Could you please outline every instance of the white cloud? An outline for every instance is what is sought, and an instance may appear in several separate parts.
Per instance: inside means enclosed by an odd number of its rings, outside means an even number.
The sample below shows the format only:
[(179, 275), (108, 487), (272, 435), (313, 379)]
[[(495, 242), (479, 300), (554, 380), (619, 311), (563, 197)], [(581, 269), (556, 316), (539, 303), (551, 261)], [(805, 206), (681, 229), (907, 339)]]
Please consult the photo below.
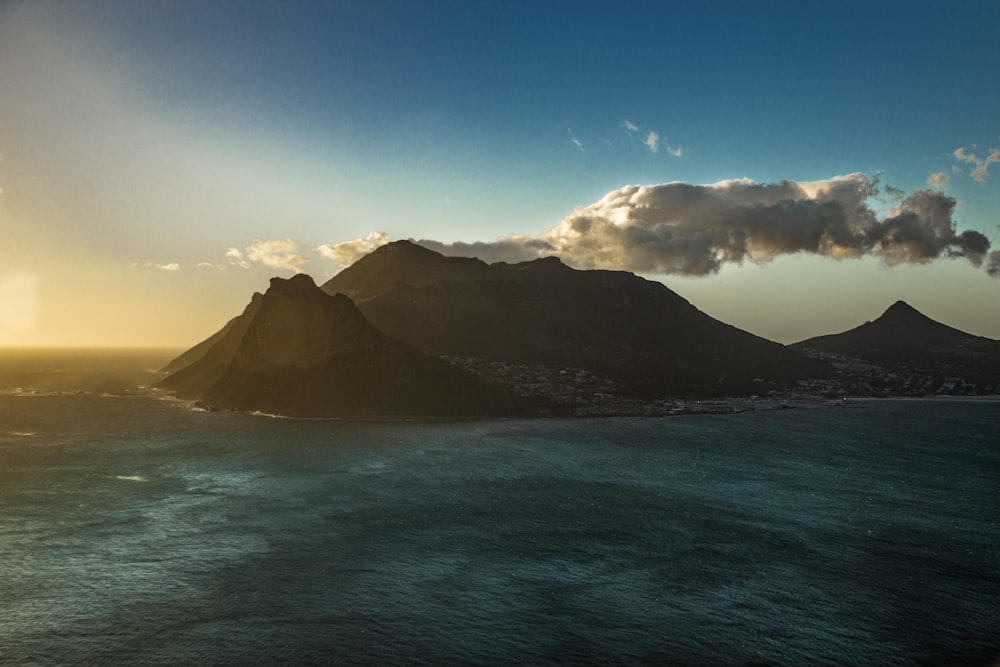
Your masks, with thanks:
[(349, 266), (359, 259), (377, 248), (390, 242), (389, 236), (384, 232), (372, 232), (363, 237), (336, 244), (326, 244), (319, 246), (317, 250), (321, 256), (332, 261), (343, 268)]
[(659, 147), (659, 136), (657, 132), (650, 130), (646, 135), (644, 142), (648, 149), (654, 154), (658, 153)]
[(231, 265), (246, 269), (251, 268), (251, 262), (256, 262), (274, 268), (285, 269), (300, 273), (302, 267), (310, 260), (299, 254), (299, 245), (289, 237), (285, 239), (265, 240), (256, 239), (244, 249), (233, 247), (227, 248), (226, 255), (229, 259)]
[(937, 188), (942, 188), (946, 187), (949, 181), (949, 176), (943, 172), (938, 172), (928, 176), (927, 181), (926, 180), (928, 187)]
[(246, 249), (246, 258), (251, 261), (255, 261), (270, 267), (291, 270), (297, 273), (301, 273), (301, 267), (310, 261), (299, 253), (298, 244), (290, 238), (271, 240), (255, 240)]
[(128, 266), (132, 268), (150, 268), (165, 271), (172, 272), (181, 271), (181, 265), (176, 262), (161, 263), (151, 262), (131, 262)]
[(980, 158), (974, 153), (970, 151), (966, 151), (963, 147), (959, 147), (952, 153), (956, 160), (974, 165), (974, 167), (970, 172), (970, 176), (979, 183), (983, 184), (988, 171), (989, 165), (994, 162), (1000, 162), (1000, 149), (991, 149), (985, 158)]
[(235, 266), (245, 269), (249, 269), (250, 265), (244, 256), (243, 252), (239, 249), (235, 247), (229, 247), (225, 255), (230, 258), (230, 263)]
[(666, 141), (666, 137), (662, 137), (657, 131), (651, 129), (646, 130), (627, 119), (622, 121), (621, 127), (630, 133), (639, 134), (642, 136), (642, 142), (651, 153), (658, 154), (661, 147), (668, 153), (673, 156), (679, 158), (683, 157), (684, 152), (682, 148), (668, 145)]

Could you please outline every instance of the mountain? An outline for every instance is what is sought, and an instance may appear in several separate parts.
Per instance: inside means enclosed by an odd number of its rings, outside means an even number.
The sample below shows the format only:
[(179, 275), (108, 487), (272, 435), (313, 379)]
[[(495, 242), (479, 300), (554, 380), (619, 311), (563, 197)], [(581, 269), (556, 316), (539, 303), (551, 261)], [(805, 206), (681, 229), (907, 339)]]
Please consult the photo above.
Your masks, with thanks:
[(791, 350), (711, 318), (660, 283), (618, 271), (583, 271), (570, 268), (554, 256), (516, 264), (487, 264), (477, 259), (448, 257), (410, 242), (400, 241), (380, 247), (321, 286), (327, 294), (347, 294), (374, 325), (392, 337), (433, 354), (458, 361), (477, 373), (529, 393), (528, 385), (556, 400), (586, 379), (596, 388), (644, 397), (763, 392), (826, 368)]
[(215, 408), (251, 410), (297, 416), (475, 415), (504, 414), (513, 407), (502, 393), (471, 374), (388, 337), (373, 326), (347, 296), (324, 294), (307, 275), (298, 275), (287, 280), (273, 278), (265, 295), (255, 294), (243, 313), (231, 321), (219, 332), (174, 360), (165, 370), (173, 371), (159, 386)]
[(931, 319), (903, 301), (897, 301), (878, 318), (843, 333), (816, 337), (793, 344), (792, 348), (815, 357), (838, 361), (842, 376), (860, 390), (856, 393), (926, 394), (931, 393), (995, 393), (1000, 391), (1000, 341), (972, 335)]

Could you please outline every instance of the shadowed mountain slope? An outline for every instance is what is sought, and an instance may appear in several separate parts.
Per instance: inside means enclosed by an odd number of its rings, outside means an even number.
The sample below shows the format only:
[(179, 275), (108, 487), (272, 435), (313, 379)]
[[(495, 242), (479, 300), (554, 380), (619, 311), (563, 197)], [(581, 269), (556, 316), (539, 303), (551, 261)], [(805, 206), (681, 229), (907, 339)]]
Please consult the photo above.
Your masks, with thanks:
[(975, 336), (933, 320), (902, 301), (897, 301), (878, 318), (843, 333), (816, 337), (793, 344), (793, 348), (829, 352), (873, 360), (890, 360), (903, 359), (916, 355), (922, 357), (937, 355), (950, 355), (970, 358), (1000, 356), (1000, 341)]
[(553, 256), (519, 264), (486, 264), (476, 259), (446, 257), (410, 242), (400, 241), (381, 247), (322, 285), (327, 294), (347, 294), (371, 322), (390, 336), (437, 355), (586, 370), (618, 381), (636, 394), (704, 394), (758, 391), (819, 370), (822, 366), (784, 347), (713, 319), (661, 284), (621, 271), (575, 271)]
[(396, 342), (377, 330), (345, 295), (327, 296), (304, 274), (285, 280), (274, 278), (265, 295), (255, 294), (243, 314), (229, 322), (223, 329), (167, 366), (176, 370), (159, 385), (174, 391), (181, 397), (197, 399), (211, 407), (259, 411), (299, 416), (478, 415), (507, 413), (512, 407), (503, 395), (478, 378), (407, 345)]
[(968, 393), (983, 393), (996, 391), (1000, 385), (1000, 341), (972, 335), (933, 320), (902, 301), (897, 301), (878, 318), (843, 333), (816, 337), (793, 344), (792, 348), (812, 355), (836, 355), (876, 365), (883, 370), (882, 383), (893, 389), (893, 393), (920, 393), (941, 392), (944, 385)]

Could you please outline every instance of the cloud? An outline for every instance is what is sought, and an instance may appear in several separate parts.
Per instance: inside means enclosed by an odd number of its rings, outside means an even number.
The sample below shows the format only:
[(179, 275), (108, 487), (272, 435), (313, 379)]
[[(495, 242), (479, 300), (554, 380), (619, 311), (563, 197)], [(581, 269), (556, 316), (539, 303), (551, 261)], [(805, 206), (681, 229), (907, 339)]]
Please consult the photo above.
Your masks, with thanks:
[(986, 269), (987, 273), (992, 277), (1000, 277), (1000, 251), (995, 251), (989, 254)]
[(149, 262), (140, 263), (138, 262), (133, 262), (128, 265), (132, 268), (138, 268), (142, 267), (147, 268), (151, 268), (164, 271), (172, 272), (181, 271), (181, 265), (176, 262), (163, 263)]
[(889, 215), (880, 217), (868, 202), (882, 193), (877, 177), (854, 174), (816, 182), (757, 183), (749, 179), (729, 180), (710, 185), (691, 185), (678, 182), (644, 186), (627, 186), (611, 192), (598, 201), (570, 212), (560, 223), (535, 236), (510, 236), (491, 242), (449, 244), (421, 239), (418, 243), (447, 255), (477, 256), (485, 261), (523, 261), (554, 254), (573, 267), (588, 269), (617, 269), (649, 274), (711, 275), (727, 264), (766, 263), (781, 255), (805, 253), (838, 259), (878, 256), (888, 267), (904, 263), (926, 263), (941, 257), (961, 257), (978, 267), (989, 257), (988, 271), (1000, 272), (1000, 257), (989, 255), (990, 240), (978, 231), (957, 232), (953, 217), (956, 200), (930, 188), (901, 196)]
[(949, 181), (949, 176), (943, 172), (939, 172), (930, 175), (926, 182), (928, 187), (935, 188), (942, 188), (946, 187)]
[(230, 263), (235, 266), (246, 269), (250, 269), (250, 265), (244, 256), (243, 252), (239, 249), (235, 247), (229, 247), (225, 255), (230, 258)]
[(371, 232), (365, 236), (354, 240), (335, 244), (325, 244), (318, 247), (317, 251), (323, 257), (332, 261), (342, 267), (349, 266), (359, 259), (377, 248), (390, 242), (389, 236), (384, 232)]
[(654, 131), (650, 130), (645, 137), (644, 142), (648, 149), (654, 154), (658, 153), (659, 147), (659, 135)]
[(637, 134), (644, 134), (642, 141), (649, 151), (654, 154), (658, 154), (661, 147), (665, 149), (668, 154), (679, 158), (683, 156), (683, 149), (678, 147), (669, 146), (666, 142), (666, 138), (661, 136), (656, 130), (645, 130), (629, 120), (625, 118), (620, 126), (630, 133)]
[(970, 151), (966, 151), (962, 146), (952, 153), (956, 160), (974, 165), (974, 167), (970, 172), (970, 176), (979, 183), (983, 183), (988, 171), (989, 165), (994, 162), (1000, 162), (1000, 149), (991, 149), (985, 158), (980, 158), (974, 153)]
[(542, 238), (520, 235), (506, 237), (492, 242), (482, 242), (466, 243), (462, 242), (448, 243), (425, 239), (415, 240), (416, 243), (426, 248), (451, 256), (459, 256), (476, 257), (488, 263), (499, 262), (519, 262), (532, 260), (544, 256), (556, 254), (555, 248)]
[(585, 151), (584, 150), (584, 145), (582, 141), (577, 137), (571, 128), (567, 128), (567, 134), (571, 143), (581, 152)]
[(301, 267), (308, 263), (308, 259), (298, 254), (299, 252), (298, 244), (290, 238), (280, 240), (255, 240), (247, 249), (247, 259), (258, 262), (270, 267), (288, 269), (297, 273), (301, 272)]
[(974, 230), (957, 235), (952, 217), (956, 200), (931, 190), (920, 190), (903, 199), (893, 215), (880, 221), (867, 200), (879, 192), (877, 179), (857, 174), (823, 181), (801, 183), (787, 181), (762, 185), (746, 179), (699, 186), (677, 183), (648, 186), (628, 186), (612, 192), (594, 204), (573, 211), (561, 223), (540, 235), (567, 263), (584, 268), (619, 268), (645, 273), (705, 275), (717, 272), (724, 263), (765, 263), (783, 254), (810, 253), (837, 259), (875, 255), (891, 266), (902, 262), (924, 263), (941, 256), (962, 257), (979, 266), (990, 241)]
[(230, 264), (246, 269), (250, 268), (250, 262), (257, 262), (270, 267), (291, 270), (299, 274), (302, 267), (310, 260), (299, 254), (298, 244), (290, 238), (272, 240), (255, 240), (244, 250), (234, 247), (229, 247), (225, 255), (230, 258)]

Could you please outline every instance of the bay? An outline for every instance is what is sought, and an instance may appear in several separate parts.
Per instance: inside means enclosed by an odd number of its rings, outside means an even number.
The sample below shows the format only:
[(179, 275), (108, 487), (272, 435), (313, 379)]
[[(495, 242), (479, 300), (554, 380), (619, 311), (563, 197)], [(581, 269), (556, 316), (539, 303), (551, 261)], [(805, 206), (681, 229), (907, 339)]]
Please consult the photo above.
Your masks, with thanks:
[[(133, 391), (135, 371), (102, 379), (78, 354), (73, 383), (52, 384), (71, 360), (0, 367), (0, 664), (479, 664), (864, 665), (993, 664), (1000, 656), (1000, 402), (992, 400), (861, 400), (849, 405), (668, 418), (422, 422), (313, 421), (198, 410), (153, 391)], [(141, 357), (148, 372), (156, 355)]]

